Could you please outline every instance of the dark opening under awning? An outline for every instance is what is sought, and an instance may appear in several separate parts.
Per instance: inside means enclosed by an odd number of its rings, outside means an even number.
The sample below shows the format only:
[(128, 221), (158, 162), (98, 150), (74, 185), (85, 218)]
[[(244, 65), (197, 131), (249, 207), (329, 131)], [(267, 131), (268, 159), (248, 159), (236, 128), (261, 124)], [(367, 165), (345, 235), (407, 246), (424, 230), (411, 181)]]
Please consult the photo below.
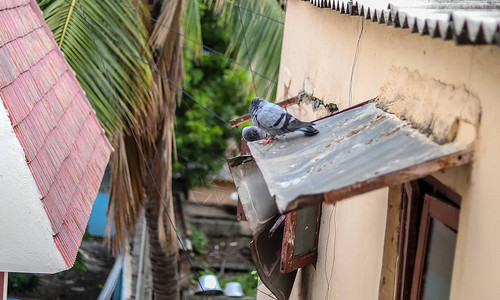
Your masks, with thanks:
[(300, 132), (290, 133), (267, 145), (261, 145), (256, 142), (247, 143), (252, 155), (233, 158), (228, 161), (244, 208), (251, 225), (257, 226), (279, 211), (283, 213), (324, 200), (328, 202), (332, 202), (382, 187), (399, 184), (444, 169), (464, 164), (470, 161), (470, 152), (465, 149), (460, 149), (453, 143), (439, 145), (413, 127), (407, 122), (378, 108), (375, 101), (370, 101), (319, 120), (315, 122), (320, 134), (312, 137), (306, 137)]

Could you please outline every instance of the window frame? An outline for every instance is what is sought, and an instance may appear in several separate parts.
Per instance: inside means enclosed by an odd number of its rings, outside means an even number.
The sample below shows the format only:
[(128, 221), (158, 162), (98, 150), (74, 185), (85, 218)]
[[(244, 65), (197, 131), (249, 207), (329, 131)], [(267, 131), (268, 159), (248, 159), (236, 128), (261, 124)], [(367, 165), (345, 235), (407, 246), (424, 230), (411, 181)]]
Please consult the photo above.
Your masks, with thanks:
[(305, 266), (316, 262), (318, 253), (318, 242), (321, 218), (321, 203), (317, 205), (318, 210), (317, 217), (317, 225), (315, 235), (315, 244), (312, 249), (304, 253), (294, 256), (294, 252), (296, 235), (296, 229), (298, 210), (288, 213), (285, 220), (282, 247), (280, 269), (280, 273), (289, 273)]
[(404, 299), (420, 299), (422, 290), (422, 276), (424, 271), (431, 218), (435, 218), (458, 233), (459, 216), (461, 201), (461, 196), (432, 176), (427, 176), (417, 180), (408, 182), (403, 185), (403, 191), (401, 201), (401, 207), (398, 249), (397, 276), (396, 284), (395, 299), (399, 300)]
[(426, 194), (425, 194), (419, 233), (414, 272), (410, 299), (421, 299), (424, 269), (427, 256), (431, 219), (433, 218), (441, 222), (456, 232), (458, 231), (459, 215), (459, 209), (456, 207), (436, 197)]

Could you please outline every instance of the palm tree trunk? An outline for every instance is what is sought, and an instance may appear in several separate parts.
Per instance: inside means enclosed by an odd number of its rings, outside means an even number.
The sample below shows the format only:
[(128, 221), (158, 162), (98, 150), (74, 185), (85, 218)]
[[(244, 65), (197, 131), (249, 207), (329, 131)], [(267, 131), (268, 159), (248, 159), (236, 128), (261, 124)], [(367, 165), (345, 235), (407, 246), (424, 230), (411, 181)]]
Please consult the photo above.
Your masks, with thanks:
[[(153, 84), (151, 88), (151, 102), (143, 120), (146, 128), (143, 140), (144, 144), (148, 144), (146, 154), (152, 174), (143, 173), (145, 197), (145, 214), (149, 237), (151, 270), (153, 279), (153, 296), (154, 300), (165, 299), (180, 299), (178, 272), (178, 243), (175, 230), (170, 222), (175, 223), (173, 202), (171, 197), (173, 133), (177, 92), (176, 88), (161, 76), (153, 73)], [(152, 29), (149, 43), (156, 68), (180, 87), (183, 74), (182, 40), (179, 35), (162, 26), (154, 25)], [(178, 31), (181, 31), (181, 20), (183, 5), (183, 0), (175, 0), (163, 1), (162, 7), (153, 5), (162, 1), (150, 1), (151, 15)]]
[[(159, 212), (158, 201), (154, 200), (157, 198), (157, 193), (156, 188), (146, 187), (146, 195), (147, 197), (145, 209), (145, 215), (149, 238), (151, 269), (153, 276), (153, 299), (158, 300), (169, 299), (180, 299), (178, 279), (178, 257), (176, 247), (163, 248), (158, 237), (159, 226), (166, 226), (163, 222), (159, 223)], [(170, 240), (169, 243), (176, 243), (176, 240)]]

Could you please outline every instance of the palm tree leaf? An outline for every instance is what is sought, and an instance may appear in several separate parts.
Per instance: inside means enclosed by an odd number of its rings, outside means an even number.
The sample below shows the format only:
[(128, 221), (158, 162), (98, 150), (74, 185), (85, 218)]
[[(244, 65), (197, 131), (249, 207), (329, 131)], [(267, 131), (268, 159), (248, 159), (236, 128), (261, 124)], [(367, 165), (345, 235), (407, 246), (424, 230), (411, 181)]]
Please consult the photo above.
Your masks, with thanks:
[[(108, 222), (108, 230), (114, 224), (115, 232), (113, 242), (114, 250), (118, 251), (128, 236), (144, 204), (144, 186), (143, 182), (144, 164), (126, 118), (130, 119), (134, 133), (140, 134), (141, 130), (137, 111), (142, 111), (150, 101), (150, 89), (153, 83), (152, 72), (146, 62), (152, 58), (147, 43), (149, 34), (137, 11), (129, 8), (142, 4), (133, 0), (111, 1), (76, 0), (41, 0), (40, 6), (44, 12), (44, 16), (56, 40), (86, 93), (108, 135), (112, 136), (115, 149), (112, 158), (112, 181), (109, 212), (109, 219), (115, 222)], [(123, 4), (132, 5), (128, 7)]]
[[(225, 1), (218, 1), (215, 7), (220, 13), (222, 18), (235, 30), (227, 50), (227, 54), (234, 53), (238, 62), (243, 65), (250, 66), (254, 71), (253, 76), (255, 79), (257, 89), (256, 94), (261, 97), (271, 100), (275, 100), (276, 95), (279, 72), (282, 41), (284, 25), (284, 14), (279, 3), (274, 0), (250, 0), (246, 1), (241, 1), (237, 4), (249, 9), (244, 9)], [(254, 73), (257, 72), (275, 81), (274, 83)], [(269, 17), (268, 19), (253, 12)]]
[(182, 21), (183, 23), (184, 34), (190, 41), (184, 44), (184, 46), (188, 53), (197, 57), (201, 55), (204, 49), (198, 45), (203, 44), (200, 13), (199, 4), (198, 0), (186, 0), (186, 8), (184, 12)]
[[(125, 115), (134, 121), (133, 109), (142, 106), (148, 101), (149, 96), (148, 92), (152, 77), (149, 67), (136, 57), (150, 57), (147, 45), (147, 32), (137, 12), (131, 10), (116, 2), (110, 1), (76, 0), (40, 0), (39, 4), (43, 12), (46, 21), (72, 69), (76, 71), (76, 76), (95, 110), (101, 123), (109, 135), (115, 130), (122, 128), (125, 123)], [(106, 69), (100, 59), (101, 55)], [(97, 50), (94, 44), (94, 38), (97, 45)], [(115, 41), (108, 37), (114, 37)], [(108, 74), (112, 81), (108, 80)]]

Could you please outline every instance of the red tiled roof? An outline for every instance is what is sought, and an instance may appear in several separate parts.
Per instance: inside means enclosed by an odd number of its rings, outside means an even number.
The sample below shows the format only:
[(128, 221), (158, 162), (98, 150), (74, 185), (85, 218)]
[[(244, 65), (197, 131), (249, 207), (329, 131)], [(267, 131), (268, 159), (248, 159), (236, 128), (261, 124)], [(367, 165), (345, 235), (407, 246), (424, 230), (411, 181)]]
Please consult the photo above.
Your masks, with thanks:
[(73, 265), (110, 153), (112, 149), (104, 133), (97, 120), (96, 116), (75, 76), (53, 38), (52, 34), (47, 26), (35, 1), (25, 0), (0, 0), (0, 96), (9, 114), (15, 133), (23, 148), (29, 168), (41, 193), (43, 205), (50, 220), (54, 233), (54, 241), (61, 253), (68, 267)]

